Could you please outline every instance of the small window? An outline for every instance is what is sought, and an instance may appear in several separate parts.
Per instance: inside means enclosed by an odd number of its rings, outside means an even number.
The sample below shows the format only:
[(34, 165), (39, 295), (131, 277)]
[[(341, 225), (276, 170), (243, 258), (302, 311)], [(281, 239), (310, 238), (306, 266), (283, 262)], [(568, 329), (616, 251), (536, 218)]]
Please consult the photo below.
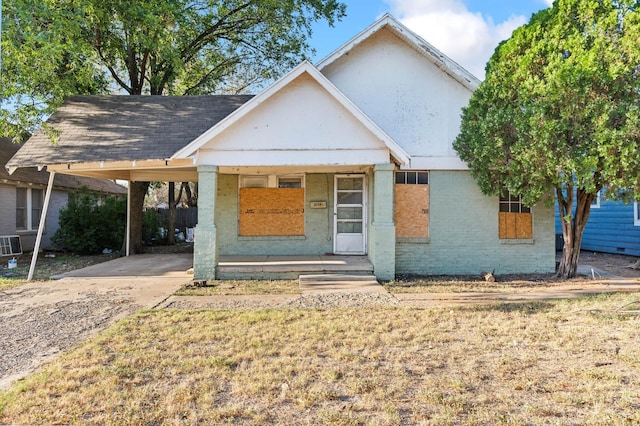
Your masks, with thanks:
[(592, 200), (591, 205), (591, 209), (597, 209), (601, 207), (601, 191), (598, 191), (596, 197)]
[(499, 197), (499, 239), (529, 239), (533, 238), (533, 224), (531, 210), (528, 206), (522, 204), (521, 196), (510, 194), (506, 191)]
[(303, 175), (244, 175), (240, 177), (240, 187), (243, 188), (304, 188), (304, 179)]
[(37, 229), (39, 225), (43, 208), (44, 199), (43, 198), (43, 189), (31, 189), (31, 229)]
[(396, 184), (429, 184), (428, 177), (428, 172), (424, 171), (396, 171)]
[(299, 177), (278, 177), (278, 188), (301, 188), (303, 187), (302, 182), (302, 177), (297, 176)]
[(242, 176), (241, 183), (241, 187), (246, 188), (268, 188), (268, 176)]
[(507, 194), (500, 197), (499, 206), (500, 212), (521, 213), (529, 213), (531, 212), (529, 207), (523, 205), (521, 200), (521, 196), (517, 195), (512, 195), (507, 192)]
[(27, 220), (27, 188), (16, 188), (16, 230), (26, 230), (28, 221)]
[(634, 202), (633, 206), (634, 210), (634, 226), (640, 226), (640, 203), (638, 202)]
[(28, 231), (37, 230), (39, 226), (44, 204), (44, 192), (42, 189), (28, 188), (16, 188), (16, 230), (21, 231)]

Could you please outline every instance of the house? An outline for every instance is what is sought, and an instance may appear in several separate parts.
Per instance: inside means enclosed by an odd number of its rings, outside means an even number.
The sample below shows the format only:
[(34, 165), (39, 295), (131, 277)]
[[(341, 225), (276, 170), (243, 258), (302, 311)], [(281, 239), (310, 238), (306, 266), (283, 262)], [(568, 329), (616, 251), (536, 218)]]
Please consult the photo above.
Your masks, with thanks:
[(194, 270), (195, 279), (215, 279), (220, 257), (239, 255), (365, 255), (378, 279), (389, 280), (400, 274), (472, 274), (495, 269), (496, 273), (547, 273), (555, 270), (554, 209), (523, 206), (517, 194), (502, 199), (484, 196), (451, 146), (459, 130), (461, 111), (480, 81), (389, 15), (385, 15), (316, 65), (305, 61), (256, 96), (134, 97), (122, 96), (71, 97), (47, 123), (62, 132), (54, 149), (43, 132), (36, 133), (9, 163), (9, 167), (44, 166), (57, 173), (114, 178), (132, 181), (197, 181), (199, 185), (199, 218), (195, 233)]
[[(627, 203), (620, 201), (605, 200), (602, 196), (602, 189), (592, 203), (589, 218), (583, 233), (581, 249), (589, 251), (640, 256), (640, 206), (639, 202)], [(556, 213), (556, 236), (558, 249), (562, 248), (562, 231), (560, 219)]]
[[(35, 167), (20, 168), (10, 175), (4, 167), (0, 167), (0, 245), (9, 241), (6, 237), (11, 236), (19, 236), (22, 250), (27, 251), (33, 250), (44, 201), (44, 195), (50, 174), (45, 171), (40, 171)], [(55, 233), (58, 227), (59, 212), (67, 203), (69, 195), (84, 189), (100, 194), (109, 195), (125, 195), (127, 189), (109, 180), (59, 174), (56, 179), (51, 195), (51, 200), (47, 214), (41, 247), (46, 248), (51, 248), (51, 238)], [(5, 165), (16, 153), (21, 145), (13, 144), (10, 138), (0, 138), (0, 164)], [(7, 250), (1, 251), (0, 255), (9, 255), (17, 250)]]

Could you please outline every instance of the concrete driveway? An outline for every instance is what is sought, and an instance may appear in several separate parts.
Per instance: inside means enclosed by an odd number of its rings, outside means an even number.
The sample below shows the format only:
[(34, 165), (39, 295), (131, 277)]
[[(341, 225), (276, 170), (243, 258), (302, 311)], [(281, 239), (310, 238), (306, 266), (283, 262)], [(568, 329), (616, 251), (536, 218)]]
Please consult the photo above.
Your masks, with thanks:
[(156, 307), (181, 287), (193, 280), (188, 271), (192, 265), (193, 254), (162, 254), (158, 255), (139, 255), (112, 260), (58, 276), (56, 281), (33, 282), (0, 292), (0, 389), (7, 387), (15, 380), (25, 376), (49, 359), (93, 336), (116, 321), (141, 309)]

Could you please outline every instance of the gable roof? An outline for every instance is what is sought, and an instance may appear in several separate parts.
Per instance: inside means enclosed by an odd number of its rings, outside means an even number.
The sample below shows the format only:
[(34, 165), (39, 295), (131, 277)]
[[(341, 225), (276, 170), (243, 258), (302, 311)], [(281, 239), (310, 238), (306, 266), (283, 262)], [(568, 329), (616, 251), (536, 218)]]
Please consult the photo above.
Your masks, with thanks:
[(440, 51), (428, 42), (409, 29), (388, 13), (377, 21), (362, 31), (329, 55), (316, 64), (317, 68), (321, 71), (325, 68), (346, 55), (361, 43), (383, 28), (388, 28), (401, 39), (423, 56), (444, 72), (453, 78), (465, 87), (473, 91), (479, 86), (480, 80), (453, 60)]
[[(0, 138), (0, 183), (10, 183), (14, 184), (23, 183), (40, 185), (44, 186), (48, 185), (49, 173), (45, 171), (40, 171), (35, 167), (20, 168), (10, 175), (7, 170), (3, 167), (18, 150), (21, 145), (13, 143), (10, 138)], [(98, 179), (76, 176), (57, 174), (54, 180), (54, 188), (63, 189), (79, 190), (85, 188), (90, 191), (114, 194), (127, 194), (127, 189), (107, 179)]]
[(64, 164), (109, 161), (163, 160), (169, 158), (176, 152), (250, 99), (250, 95), (185, 96), (176, 97), (162, 96), (130, 96), (107, 95), (103, 96), (74, 96), (67, 99), (63, 104), (47, 121), (47, 126), (59, 131), (57, 142), (53, 144), (43, 128), (39, 129), (6, 164), (7, 168), (38, 166), (49, 164)]
[(177, 152), (172, 158), (186, 158), (192, 156), (196, 151), (235, 123), (240, 121), (248, 114), (299, 77), (304, 74), (308, 75), (342, 106), (346, 109), (372, 134), (384, 144), (394, 158), (401, 164), (408, 164), (410, 160), (409, 155), (386, 133), (364, 113), (308, 61), (304, 61), (265, 90), (195, 139), (194, 141)]

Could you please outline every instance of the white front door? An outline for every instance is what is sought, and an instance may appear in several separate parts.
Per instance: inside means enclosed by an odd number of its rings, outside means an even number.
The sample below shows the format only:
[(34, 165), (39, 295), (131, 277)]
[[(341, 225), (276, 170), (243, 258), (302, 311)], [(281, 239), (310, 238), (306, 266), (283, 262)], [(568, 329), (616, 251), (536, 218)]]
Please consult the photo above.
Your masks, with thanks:
[(366, 216), (366, 184), (365, 175), (336, 175), (334, 185), (334, 253), (339, 254), (366, 254), (366, 227), (367, 223)]

